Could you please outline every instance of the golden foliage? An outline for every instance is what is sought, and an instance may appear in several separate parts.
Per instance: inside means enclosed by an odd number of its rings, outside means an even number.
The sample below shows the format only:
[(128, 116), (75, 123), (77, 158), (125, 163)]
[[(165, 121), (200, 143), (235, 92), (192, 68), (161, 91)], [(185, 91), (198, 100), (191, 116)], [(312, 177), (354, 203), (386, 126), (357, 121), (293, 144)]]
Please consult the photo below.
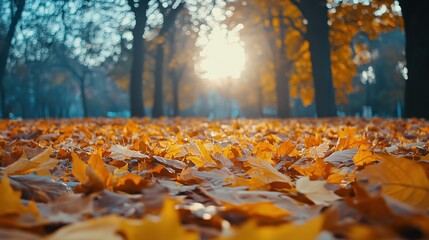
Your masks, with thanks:
[[(267, 61), (277, 64), (284, 59), (293, 66), (283, 70), (289, 80), (290, 95), (294, 98), (300, 98), (304, 107), (313, 103), (314, 93), (311, 61), (308, 41), (304, 35), (306, 30), (302, 14), (291, 1), (266, 1), (254, 0), (246, 2), (246, 7), (240, 6), (244, 1), (235, 1), (231, 6), (235, 9), (234, 14), (228, 22), (232, 25), (241, 23), (245, 26), (241, 33), (241, 37), (249, 46), (250, 52), (260, 49), (261, 55), (267, 55), (263, 58), (260, 56), (252, 57), (255, 65), (267, 70)], [(360, 3), (327, 1), (329, 8), (327, 8), (330, 27), (331, 61), (331, 67), (337, 103), (348, 103), (348, 95), (354, 92), (353, 79), (357, 73), (357, 67), (370, 61), (371, 57), (366, 46), (362, 44), (355, 44), (353, 40), (358, 35), (365, 35), (370, 39), (374, 39), (381, 33), (403, 27), (402, 17), (395, 8), (394, 1), (388, 0), (371, 2), (369, 5), (364, 2)], [(264, 83), (271, 82), (268, 86), (275, 84), (273, 75), (273, 71), (260, 71), (260, 77)], [(271, 91), (263, 96), (269, 97), (275, 95), (275, 89), (262, 85), (266, 92)], [(287, 30), (283, 40), (279, 34), (282, 20)], [(286, 46), (286, 52), (281, 52), (281, 42)]]

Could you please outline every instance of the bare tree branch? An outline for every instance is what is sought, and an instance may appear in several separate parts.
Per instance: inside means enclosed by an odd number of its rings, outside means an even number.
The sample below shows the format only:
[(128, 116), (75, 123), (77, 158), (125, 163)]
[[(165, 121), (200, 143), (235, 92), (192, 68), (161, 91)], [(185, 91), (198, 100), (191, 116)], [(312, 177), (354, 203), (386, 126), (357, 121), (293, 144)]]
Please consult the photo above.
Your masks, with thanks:
[(304, 38), (306, 38), (306, 32), (305, 32), (296, 25), (294, 20), (289, 16), (282, 15), (281, 18), (284, 19), (288, 20), (289, 24), (290, 28), (291, 27), (300, 33), (303, 37)]

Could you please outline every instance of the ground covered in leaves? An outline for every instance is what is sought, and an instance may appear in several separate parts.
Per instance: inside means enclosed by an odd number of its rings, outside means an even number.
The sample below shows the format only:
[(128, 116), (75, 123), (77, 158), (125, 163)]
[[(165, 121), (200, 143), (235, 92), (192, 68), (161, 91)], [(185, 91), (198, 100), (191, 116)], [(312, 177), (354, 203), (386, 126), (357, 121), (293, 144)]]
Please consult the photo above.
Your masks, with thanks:
[(337, 118), (338, 119), (248, 120), (210, 121), (203, 119), (96, 119), (74, 120), (0, 121), (0, 239), (207, 239), (312, 239), (319, 238), (330, 239), (429, 238), (429, 122), (414, 119), (405, 120)]

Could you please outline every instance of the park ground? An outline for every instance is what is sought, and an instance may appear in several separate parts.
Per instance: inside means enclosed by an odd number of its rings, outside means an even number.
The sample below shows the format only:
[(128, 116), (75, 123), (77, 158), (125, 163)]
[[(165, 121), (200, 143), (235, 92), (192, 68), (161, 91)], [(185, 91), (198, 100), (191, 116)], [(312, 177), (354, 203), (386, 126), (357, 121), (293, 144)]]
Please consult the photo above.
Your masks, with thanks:
[(429, 238), (429, 121), (414, 119), (365, 119), (361, 118), (218, 120), (176, 118), (172, 119), (100, 119), (88, 119), (6, 120), (0, 121), (0, 239), (7, 239), (226, 239), (293, 239), (334, 239)]

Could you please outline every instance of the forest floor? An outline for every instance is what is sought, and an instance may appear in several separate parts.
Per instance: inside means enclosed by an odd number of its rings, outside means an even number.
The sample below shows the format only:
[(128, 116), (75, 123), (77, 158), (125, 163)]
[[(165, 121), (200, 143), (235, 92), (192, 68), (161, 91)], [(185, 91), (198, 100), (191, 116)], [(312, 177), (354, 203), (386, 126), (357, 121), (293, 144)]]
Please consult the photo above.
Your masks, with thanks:
[(360, 239), (401, 238), (429, 238), (429, 122), (423, 120), (334, 118), (330, 119), (297, 119), (285, 120), (267, 119), (210, 121), (206, 119), (91, 119), (0, 121), (0, 239), (104, 239), (259, 239), (314, 239), (318, 237)]

